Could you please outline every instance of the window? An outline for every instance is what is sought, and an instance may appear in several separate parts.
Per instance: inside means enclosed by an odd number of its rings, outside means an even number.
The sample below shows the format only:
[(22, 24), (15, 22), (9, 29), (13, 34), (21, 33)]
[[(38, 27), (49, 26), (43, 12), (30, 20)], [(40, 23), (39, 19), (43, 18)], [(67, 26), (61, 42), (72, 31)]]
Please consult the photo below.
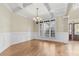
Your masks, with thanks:
[(55, 37), (55, 21), (50, 21), (46, 22), (44, 21), (41, 23), (40, 21), (39, 26), (40, 24), (39, 28), (40, 36), (43, 37), (50, 38)]

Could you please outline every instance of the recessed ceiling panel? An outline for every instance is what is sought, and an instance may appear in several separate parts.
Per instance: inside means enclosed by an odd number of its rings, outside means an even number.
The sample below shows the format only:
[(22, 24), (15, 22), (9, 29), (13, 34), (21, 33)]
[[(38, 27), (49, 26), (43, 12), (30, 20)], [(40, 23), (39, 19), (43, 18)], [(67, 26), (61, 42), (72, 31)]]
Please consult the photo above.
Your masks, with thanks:
[(49, 12), (48, 11), (42, 3), (38, 4), (33, 4), (25, 8), (25, 10), (28, 10), (26, 11), (35, 16), (36, 16), (37, 12), (36, 8), (40, 8), (38, 10), (38, 14), (40, 15), (49, 14)]
[[(13, 10), (13, 13), (15, 11), (16, 14), (19, 14), (25, 16), (25, 17), (33, 17), (36, 16), (37, 12), (36, 8), (39, 8), (38, 12), (39, 16), (42, 16), (43, 15), (43, 17), (49, 18), (50, 17), (54, 15), (54, 16), (64, 16), (66, 14), (67, 11), (67, 3), (22, 3), (20, 4), (20, 3), (11, 3), (11, 4), (8, 4), (9, 7)], [(45, 15), (45, 16), (44, 15)], [(47, 15), (47, 16), (46, 16)]]

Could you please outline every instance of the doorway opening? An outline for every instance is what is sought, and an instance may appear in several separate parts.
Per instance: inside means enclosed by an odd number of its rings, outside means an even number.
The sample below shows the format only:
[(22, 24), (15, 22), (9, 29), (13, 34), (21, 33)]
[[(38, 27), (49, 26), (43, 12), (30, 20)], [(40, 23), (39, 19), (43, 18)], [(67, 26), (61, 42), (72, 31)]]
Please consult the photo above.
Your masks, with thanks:
[(74, 41), (79, 41), (79, 23), (70, 23), (69, 26), (69, 40)]

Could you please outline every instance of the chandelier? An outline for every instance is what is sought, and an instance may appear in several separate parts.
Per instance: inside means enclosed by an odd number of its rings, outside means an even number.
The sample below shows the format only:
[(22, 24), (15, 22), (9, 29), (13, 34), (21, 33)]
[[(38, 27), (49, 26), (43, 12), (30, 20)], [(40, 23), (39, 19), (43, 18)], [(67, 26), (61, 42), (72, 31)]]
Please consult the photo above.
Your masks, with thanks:
[(37, 16), (32, 19), (36, 22), (40, 22), (42, 19), (42, 18), (38, 16), (38, 12), (39, 8), (36, 8), (37, 12), (36, 15)]

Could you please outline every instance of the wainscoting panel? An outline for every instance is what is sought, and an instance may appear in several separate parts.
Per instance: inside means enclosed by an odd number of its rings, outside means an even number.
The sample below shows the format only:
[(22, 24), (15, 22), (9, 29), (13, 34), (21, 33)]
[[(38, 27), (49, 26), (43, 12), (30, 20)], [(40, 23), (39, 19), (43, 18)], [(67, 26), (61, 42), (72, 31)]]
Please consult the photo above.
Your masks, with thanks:
[(6, 32), (4, 33), (0, 33), (0, 53), (4, 51), (5, 49), (14, 44), (15, 44), (26, 41), (33, 39), (31, 37), (31, 32)]
[(67, 32), (56, 32), (56, 36), (55, 34), (56, 38), (56, 40), (67, 43), (69, 40), (69, 33)]
[(0, 52), (4, 51), (4, 50), (10, 46), (10, 33), (8, 32), (0, 32)]
[(14, 44), (26, 41), (31, 40), (31, 32), (11, 32), (10, 38), (11, 40), (10, 39), (12, 45), (13, 44)]

